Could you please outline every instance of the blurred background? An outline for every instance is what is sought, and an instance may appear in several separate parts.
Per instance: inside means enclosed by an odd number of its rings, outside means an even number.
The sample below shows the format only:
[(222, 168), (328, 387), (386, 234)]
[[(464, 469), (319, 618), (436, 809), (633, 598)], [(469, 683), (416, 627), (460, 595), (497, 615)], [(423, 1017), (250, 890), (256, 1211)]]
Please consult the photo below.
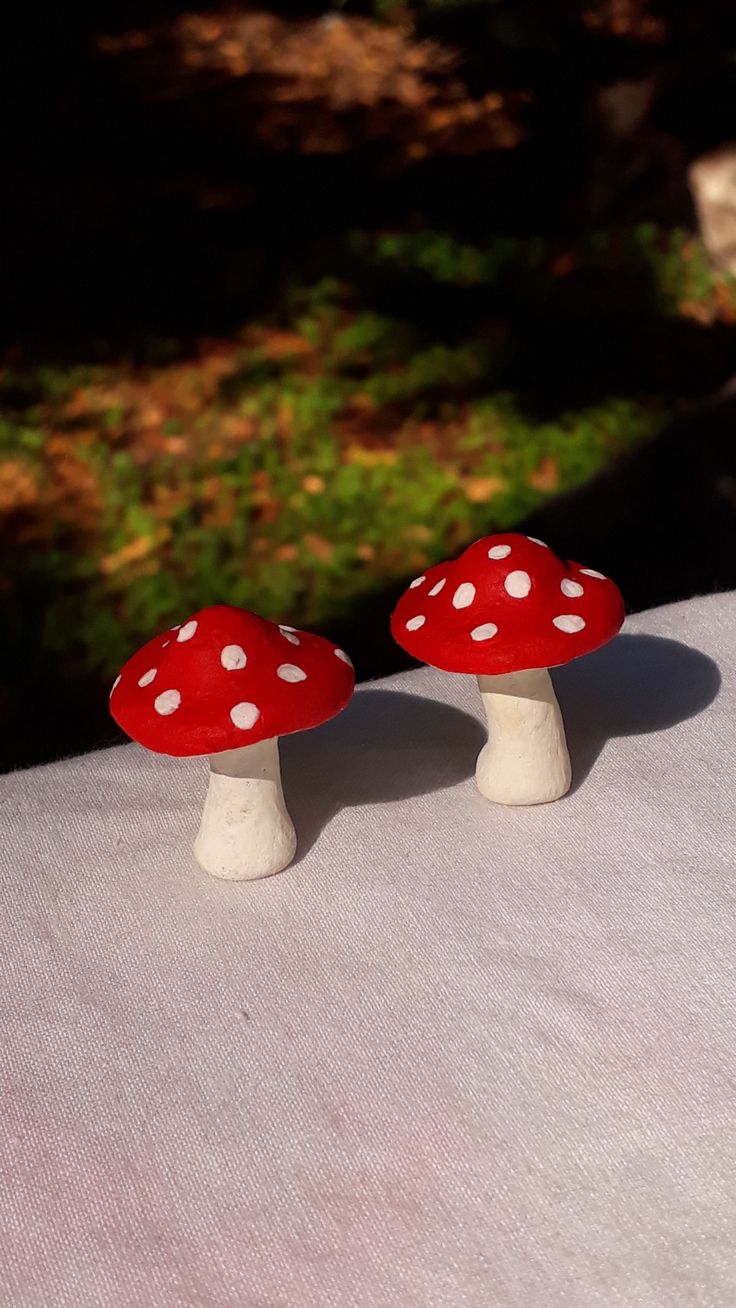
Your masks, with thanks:
[(406, 579), (482, 534), (521, 524), (563, 553), (614, 575), (632, 610), (736, 584), (736, 211), (736, 9), (731, 0), (538, 0), (365, 0), (361, 3), (186, 8), (174, 0), (111, 0), (103, 7), (71, 4), (15, 16), (3, 48), (6, 125), (0, 372), (0, 767), (23, 765), (115, 740), (106, 691), (119, 666), (140, 643), (199, 607), (222, 600), (329, 633), (352, 653), (361, 677), (402, 666), (386, 618)]

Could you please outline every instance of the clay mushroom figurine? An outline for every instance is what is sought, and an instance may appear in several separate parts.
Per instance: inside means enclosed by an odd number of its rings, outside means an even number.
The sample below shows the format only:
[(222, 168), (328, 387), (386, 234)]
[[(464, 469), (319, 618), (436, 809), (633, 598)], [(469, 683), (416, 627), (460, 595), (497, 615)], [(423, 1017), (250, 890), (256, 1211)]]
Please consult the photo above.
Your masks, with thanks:
[(489, 739), (477, 759), (476, 780), (481, 794), (498, 803), (524, 805), (548, 802), (562, 797), (570, 787), (571, 769), (562, 719), (548, 670), (591, 652), (608, 642), (620, 629), (624, 616), (623, 599), (615, 583), (597, 571), (557, 557), (541, 540), (510, 532), (477, 540), (457, 560), (432, 567), (413, 581), (396, 606), (391, 622), (393, 637), (413, 657), (446, 671), (476, 675), (489, 727)]
[(194, 853), (201, 866), (214, 876), (235, 880), (260, 878), (279, 872), (293, 860), (297, 838), (283, 798), (277, 737), (319, 725), (339, 713), (348, 704), (354, 690), (354, 672), (348, 655), (320, 636), (272, 623), (237, 607), (218, 605), (201, 610), (180, 625), (150, 641), (126, 663), (111, 690), (110, 707), (113, 718), (130, 737), (151, 751), (181, 757), (210, 755), (210, 781)]

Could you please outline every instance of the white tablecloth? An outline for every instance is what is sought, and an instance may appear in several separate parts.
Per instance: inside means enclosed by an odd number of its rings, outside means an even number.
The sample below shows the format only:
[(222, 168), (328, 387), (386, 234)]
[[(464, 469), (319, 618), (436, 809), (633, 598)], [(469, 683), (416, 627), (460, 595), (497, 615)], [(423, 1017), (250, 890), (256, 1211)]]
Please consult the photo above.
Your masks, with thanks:
[(189, 854), (207, 778), (203, 761), (167, 761), (131, 745), (0, 779), (2, 894), (0, 1217), (0, 1303), (6, 1308), (717, 1308), (736, 1306), (736, 692), (734, 688), (736, 597), (730, 594), (641, 614), (609, 648), (556, 674), (576, 771), (575, 792), (558, 804), (527, 810), (497, 808), (479, 797), (471, 775), (482, 736), (473, 681), (425, 670), (362, 688), (340, 720), (283, 744), (286, 795), (303, 841), (298, 863), (280, 877), (254, 884), (221, 884), (200, 873)]

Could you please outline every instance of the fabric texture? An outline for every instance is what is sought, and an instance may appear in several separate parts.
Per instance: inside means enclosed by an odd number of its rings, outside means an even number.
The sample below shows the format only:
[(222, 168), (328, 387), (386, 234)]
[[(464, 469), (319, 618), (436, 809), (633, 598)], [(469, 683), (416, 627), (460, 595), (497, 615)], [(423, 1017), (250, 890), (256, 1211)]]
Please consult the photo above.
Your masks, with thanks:
[(574, 792), (548, 807), (504, 810), (480, 798), (471, 775), (483, 737), (477, 688), (471, 678), (423, 670), (361, 688), (339, 719), (282, 743), (284, 790), (301, 840), (296, 864), (280, 876), (248, 885), (214, 881), (197, 869), (190, 852), (205, 794), (206, 763), (157, 757), (131, 745), (0, 778), (2, 833), (0, 1231), (0, 1305), (20, 1308), (731, 1308), (736, 1304), (736, 997), (735, 858), (736, 595), (721, 595), (639, 615), (608, 647), (555, 673), (575, 770)]

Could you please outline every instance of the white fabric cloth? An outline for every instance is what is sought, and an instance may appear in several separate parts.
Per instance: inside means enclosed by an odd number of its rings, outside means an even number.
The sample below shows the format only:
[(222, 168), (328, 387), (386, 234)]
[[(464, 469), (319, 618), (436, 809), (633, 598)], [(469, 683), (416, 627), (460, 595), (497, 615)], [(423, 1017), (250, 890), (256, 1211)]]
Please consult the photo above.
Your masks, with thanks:
[(637, 616), (610, 647), (555, 674), (578, 780), (571, 796), (535, 809), (499, 809), (478, 796), (471, 775), (483, 736), (473, 680), (422, 670), (359, 689), (351, 708), (327, 728), (283, 741), (285, 792), (302, 841), (298, 864), (276, 879), (235, 885), (206, 878), (189, 854), (206, 786), (206, 764), (155, 757), (132, 745), (0, 778), (2, 898), (0, 1213), (0, 1304), (12, 1308), (708, 1308), (736, 1305), (736, 785), (735, 594), (686, 603)]

